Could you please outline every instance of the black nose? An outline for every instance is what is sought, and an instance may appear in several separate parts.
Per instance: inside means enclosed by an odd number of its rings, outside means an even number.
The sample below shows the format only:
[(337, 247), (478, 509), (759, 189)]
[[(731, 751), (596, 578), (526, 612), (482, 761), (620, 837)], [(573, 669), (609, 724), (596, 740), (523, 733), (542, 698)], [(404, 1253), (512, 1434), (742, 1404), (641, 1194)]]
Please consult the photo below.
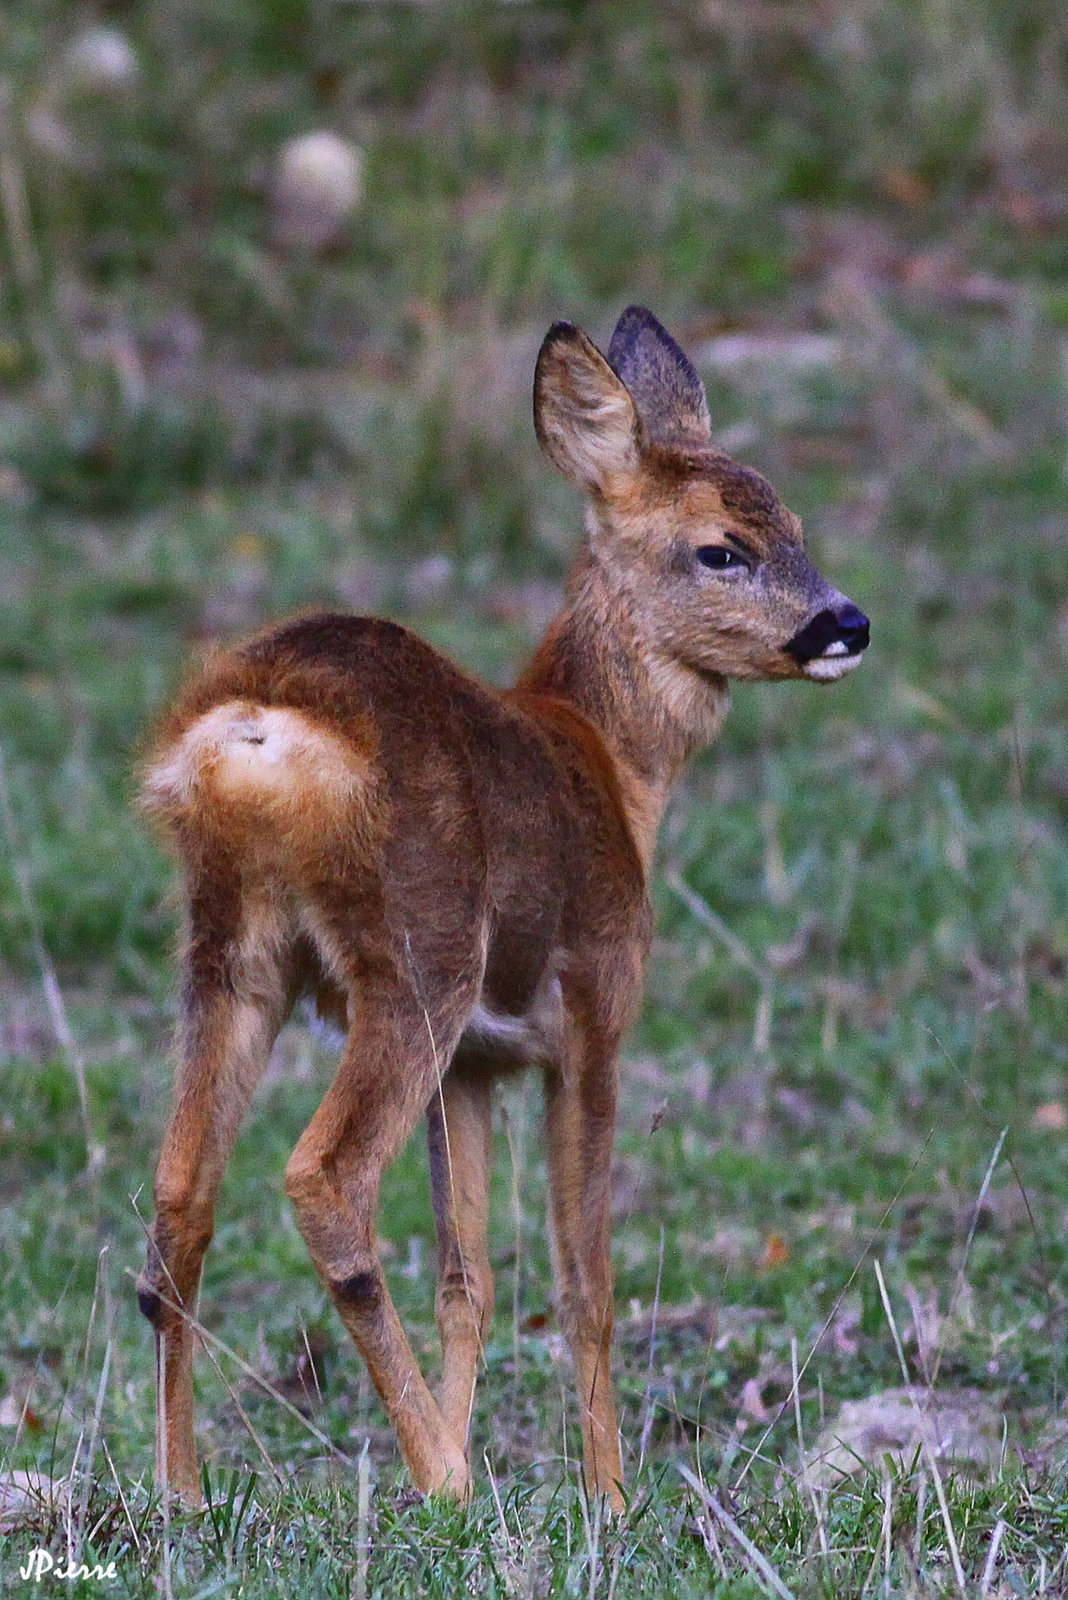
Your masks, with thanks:
[(836, 644), (845, 645), (845, 655), (858, 655), (869, 645), (870, 627), (868, 618), (849, 601), (843, 601), (839, 606), (819, 611), (783, 648), (802, 666), (827, 652), (830, 646)]
[(837, 627), (836, 637), (846, 644), (848, 654), (857, 654), (868, 647), (870, 636), (870, 628), (869, 619), (856, 607), (847, 601), (835, 614)]

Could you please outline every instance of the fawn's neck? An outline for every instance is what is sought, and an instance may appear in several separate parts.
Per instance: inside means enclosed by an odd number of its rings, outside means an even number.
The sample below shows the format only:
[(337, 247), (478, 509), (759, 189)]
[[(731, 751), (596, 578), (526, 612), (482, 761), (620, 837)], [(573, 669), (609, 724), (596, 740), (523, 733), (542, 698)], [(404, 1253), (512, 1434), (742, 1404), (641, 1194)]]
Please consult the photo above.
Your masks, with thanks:
[(564, 607), (553, 623), (516, 687), (521, 693), (566, 699), (597, 729), (614, 763), (634, 839), (646, 871), (651, 863), (657, 831), (672, 785), (692, 753), (716, 735), (728, 708), (727, 680), (713, 675), (698, 675), (664, 657), (644, 624), (641, 597), (622, 575), (609, 570), (594, 551), (586, 550), (572, 571)]

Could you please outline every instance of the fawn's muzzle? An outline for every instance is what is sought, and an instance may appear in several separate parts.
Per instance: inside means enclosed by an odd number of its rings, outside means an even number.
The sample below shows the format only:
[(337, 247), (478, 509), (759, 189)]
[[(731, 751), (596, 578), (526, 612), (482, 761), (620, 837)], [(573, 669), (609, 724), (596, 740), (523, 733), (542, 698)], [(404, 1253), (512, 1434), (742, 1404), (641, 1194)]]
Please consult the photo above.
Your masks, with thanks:
[(849, 601), (843, 600), (835, 605), (821, 610), (784, 646), (784, 650), (813, 678), (833, 678), (854, 666), (869, 643), (870, 627), (868, 618)]

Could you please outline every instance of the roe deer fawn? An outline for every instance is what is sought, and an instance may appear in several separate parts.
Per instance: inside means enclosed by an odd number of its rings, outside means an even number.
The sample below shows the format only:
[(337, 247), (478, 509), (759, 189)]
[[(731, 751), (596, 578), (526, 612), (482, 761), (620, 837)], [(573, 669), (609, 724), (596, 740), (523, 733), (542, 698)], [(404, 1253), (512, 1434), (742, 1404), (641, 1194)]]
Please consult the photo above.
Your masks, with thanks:
[[(138, 1297), (159, 1341), (160, 1476), (191, 1503), (199, 1500), (192, 1394), (193, 1309), (221, 1174), (244, 1111), (296, 996), (307, 992), (346, 1035), (336, 1076), (288, 1162), (284, 1182), (315, 1266), (369, 1369), (418, 1490), (469, 1494), (468, 1435), (475, 1380), (494, 1295), (486, 1238), (493, 1075), (531, 1063), (544, 1071), (555, 1276), (580, 1399), (586, 1486), (620, 1508), (622, 1471), (611, 1379), (610, 1169), (620, 1042), (638, 1003), (652, 920), (647, 886), (659, 818), (685, 759), (719, 730), (727, 704), (727, 678), (835, 680), (857, 664), (868, 642), (868, 619), (818, 574), (804, 553), (800, 526), (763, 478), (714, 448), (705, 393), (685, 354), (647, 311), (632, 306), (619, 318), (606, 359), (577, 326), (555, 323), (540, 349), (534, 384), (534, 428), (551, 462), (587, 496), (589, 527), (560, 612), (514, 690), (486, 689), (403, 628), (387, 621), (323, 614), (289, 622), (213, 660), (166, 714), (146, 771), (145, 804), (166, 823), (184, 872), (186, 927), (178, 1080), (155, 1183), (156, 1214)], [(436, 1308), (443, 1368), (436, 1398), (422, 1376), (392, 1302), (375, 1245), (381, 1175), (425, 1113), (438, 1247)]]

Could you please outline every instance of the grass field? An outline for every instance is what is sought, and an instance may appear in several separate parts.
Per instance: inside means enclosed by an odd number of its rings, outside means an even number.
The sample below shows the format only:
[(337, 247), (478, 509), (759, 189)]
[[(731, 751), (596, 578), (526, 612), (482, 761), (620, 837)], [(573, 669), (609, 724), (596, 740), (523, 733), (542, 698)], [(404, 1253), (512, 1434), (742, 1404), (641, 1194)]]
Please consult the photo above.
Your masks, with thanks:
[[(1036, 1596), (1068, 1593), (1068, 1420), (1065, 1366), (1068, 1091), (1068, 602), (1066, 450), (1068, 27), (1054, 4), (896, 0), (883, 6), (723, 5), (347, 5), (147, 0), (106, 10), (132, 52), (126, 75), (92, 79), (72, 46), (98, 8), (13, 0), (0, 24), (0, 1471), (42, 1474), (63, 1485), (45, 1505), (0, 1514), (0, 1594), (22, 1594), (29, 1550), (116, 1566), (113, 1580), (67, 1584), (70, 1593), (568, 1596)], [(766, 472), (804, 521), (819, 566), (873, 618), (869, 659), (845, 686), (739, 688), (723, 738), (686, 776), (662, 830), (646, 1008), (627, 1045), (616, 1176), (617, 1367), (631, 1498), (627, 1516), (605, 1526), (576, 1490), (577, 1423), (546, 1258), (538, 1083), (502, 1093), (492, 1243), (499, 1302), (475, 1415), (476, 1499), (466, 1512), (415, 1503), (362, 1367), (320, 1290), (281, 1189), (282, 1166), (329, 1079), (329, 1052), (290, 1025), (230, 1165), (204, 1281), (198, 1396), (211, 1506), (198, 1518), (166, 1510), (152, 1489), (152, 1349), (133, 1294), (169, 1088), (175, 916), (166, 864), (133, 808), (138, 744), (191, 654), (289, 610), (321, 604), (396, 615), (492, 681), (508, 682), (550, 614), (582, 514), (534, 445), (527, 396), (538, 340), (554, 317), (578, 319), (602, 343), (627, 300), (648, 302), (696, 357), (724, 445)], [(292, 247), (271, 234), (271, 165), (280, 139), (322, 126), (354, 138), (365, 156), (362, 204), (326, 249)], [(433, 1251), (425, 1152), (417, 1139), (389, 1176), (380, 1223), (393, 1291), (417, 1350), (434, 1370)], [(892, 1395), (908, 1382), (931, 1429), (926, 1444)], [(814, 1461), (837, 1437), (843, 1477)]]

